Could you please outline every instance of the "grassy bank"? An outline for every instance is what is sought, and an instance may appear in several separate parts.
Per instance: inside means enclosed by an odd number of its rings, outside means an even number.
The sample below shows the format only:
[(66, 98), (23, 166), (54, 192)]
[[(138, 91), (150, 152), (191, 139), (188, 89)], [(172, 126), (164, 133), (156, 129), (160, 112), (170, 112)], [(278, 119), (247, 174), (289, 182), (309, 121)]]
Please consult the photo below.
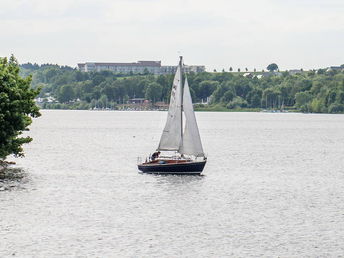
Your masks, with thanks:
[(210, 107), (208, 108), (195, 108), (195, 111), (200, 112), (258, 112), (262, 111), (262, 109), (254, 108), (242, 108), (228, 109), (224, 107)]
[(210, 105), (196, 104), (194, 108), (196, 110), (194, 111), (209, 112), (259, 112), (263, 110), (260, 108), (244, 108), (236, 107), (238, 108), (229, 109), (225, 106), (220, 104)]

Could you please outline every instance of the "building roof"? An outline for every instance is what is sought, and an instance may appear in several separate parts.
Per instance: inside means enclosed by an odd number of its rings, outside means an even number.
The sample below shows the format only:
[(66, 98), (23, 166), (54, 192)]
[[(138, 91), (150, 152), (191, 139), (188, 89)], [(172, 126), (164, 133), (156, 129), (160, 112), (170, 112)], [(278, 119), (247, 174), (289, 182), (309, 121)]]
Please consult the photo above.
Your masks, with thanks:
[(344, 68), (344, 67), (340, 66), (331, 66), (327, 69), (336, 70), (343, 70)]
[(123, 63), (112, 63), (94, 62), (78, 63), (78, 66), (81, 67), (85, 66), (86, 64), (88, 65), (105, 66), (141, 66), (148, 67), (146, 66), (157, 67), (161, 67), (161, 61), (137, 61), (139, 62)]

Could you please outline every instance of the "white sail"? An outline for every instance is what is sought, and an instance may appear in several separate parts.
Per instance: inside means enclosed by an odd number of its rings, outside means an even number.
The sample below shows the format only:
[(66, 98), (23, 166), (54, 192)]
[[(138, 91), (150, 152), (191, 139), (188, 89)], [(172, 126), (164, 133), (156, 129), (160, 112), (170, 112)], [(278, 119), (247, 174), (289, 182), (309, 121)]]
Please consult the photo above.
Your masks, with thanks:
[(179, 150), (181, 144), (182, 132), (181, 123), (182, 115), (181, 106), (182, 94), (181, 69), (179, 64), (176, 72), (173, 83), (171, 94), (167, 120), (160, 141), (159, 146), (157, 150), (162, 151), (175, 151)]
[(192, 103), (192, 100), (187, 80), (186, 78), (185, 80), (183, 98), (183, 109), (185, 116), (185, 128), (183, 136), (182, 143), (180, 150), (181, 154), (193, 155), (197, 157), (203, 157), (204, 155), (203, 149), (200, 136), (194, 111)]

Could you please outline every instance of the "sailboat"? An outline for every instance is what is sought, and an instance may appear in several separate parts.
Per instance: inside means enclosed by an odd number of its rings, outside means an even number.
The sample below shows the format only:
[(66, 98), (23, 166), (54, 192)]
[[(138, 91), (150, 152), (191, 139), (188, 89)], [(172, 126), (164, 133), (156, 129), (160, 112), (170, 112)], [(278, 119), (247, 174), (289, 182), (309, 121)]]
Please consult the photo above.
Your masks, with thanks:
[[(204, 153), (193, 107), (192, 100), (186, 75), (183, 88), (183, 58), (181, 57), (177, 68), (172, 87), (169, 107), (167, 119), (157, 150), (144, 162), (138, 164), (138, 169), (144, 173), (157, 174), (199, 175), (201, 174), (207, 161), (207, 159)], [(185, 116), (185, 126), (183, 122)]]

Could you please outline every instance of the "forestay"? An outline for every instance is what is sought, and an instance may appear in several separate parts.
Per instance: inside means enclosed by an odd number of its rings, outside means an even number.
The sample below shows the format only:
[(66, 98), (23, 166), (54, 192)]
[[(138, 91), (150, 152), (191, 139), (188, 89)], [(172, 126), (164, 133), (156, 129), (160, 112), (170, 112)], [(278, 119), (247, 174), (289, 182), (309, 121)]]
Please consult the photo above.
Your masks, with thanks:
[(181, 73), (180, 66), (179, 64), (174, 78), (173, 85), (171, 92), (170, 103), (169, 107), (167, 120), (160, 141), (158, 149), (160, 151), (178, 151), (180, 147), (182, 135), (181, 134), (182, 129), (181, 128), (181, 121), (182, 117), (181, 104), (182, 96), (181, 88), (182, 90)]
[(203, 157), (204, 155), (200, 136), (195, 115), (193, 107), (192, 100), (188, 84), (186, 77), (185, 80), (183, 98), (183, 109), (185, 116), (185, 127), (182, 144), (180, 150), (181, 154), (193, 155), (197, 157)]

